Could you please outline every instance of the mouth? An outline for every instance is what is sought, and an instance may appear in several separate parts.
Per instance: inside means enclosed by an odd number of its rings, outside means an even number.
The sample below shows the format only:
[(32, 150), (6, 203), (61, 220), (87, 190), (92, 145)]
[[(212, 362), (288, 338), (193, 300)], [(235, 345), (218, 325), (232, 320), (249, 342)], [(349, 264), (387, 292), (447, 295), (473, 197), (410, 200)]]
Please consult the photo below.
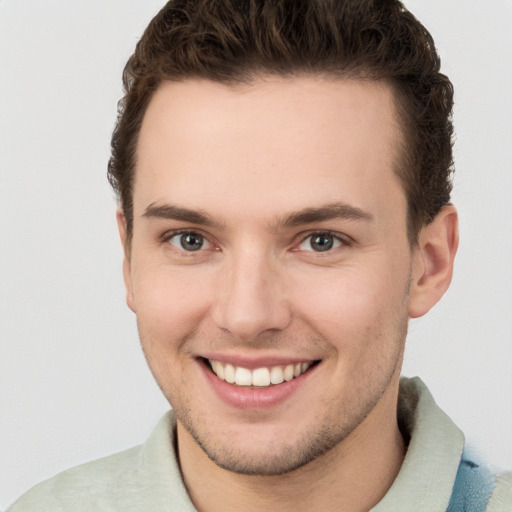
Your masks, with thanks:
[(306, 361), (284, 365), (265, 366), (253, 369), (249, 369), (241, 366), (236, 366), (229, 363), (225, 363), (217, 360), (205, 359), (205, 363), (209, 368), (220, 380), (238, 387), (266, 388), (288, 382), (301, 376), (320, 362), (318, 361)]

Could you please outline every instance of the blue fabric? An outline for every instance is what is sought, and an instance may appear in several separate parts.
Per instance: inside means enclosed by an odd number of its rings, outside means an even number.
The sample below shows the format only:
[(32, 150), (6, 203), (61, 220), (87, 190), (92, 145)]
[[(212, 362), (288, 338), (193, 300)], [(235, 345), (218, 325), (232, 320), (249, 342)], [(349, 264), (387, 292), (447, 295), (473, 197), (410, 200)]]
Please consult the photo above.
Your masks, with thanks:
[(495, 484), (494, 476), (490, 470), (484, 466), (472, 461), (463, 454), (458, 470), (447, 512), (485, 512), (489, 500)]

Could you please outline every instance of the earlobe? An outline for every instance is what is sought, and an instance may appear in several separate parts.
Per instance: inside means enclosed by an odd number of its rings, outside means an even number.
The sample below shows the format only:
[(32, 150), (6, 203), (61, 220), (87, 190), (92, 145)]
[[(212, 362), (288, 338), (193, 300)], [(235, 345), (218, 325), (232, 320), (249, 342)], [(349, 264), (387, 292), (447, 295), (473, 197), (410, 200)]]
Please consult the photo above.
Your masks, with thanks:
[(459, 240), (457, 211), (451, 204), (443, 207), (430, 224), (424, 227), (419, 235), (418, 244), (414, 250), (412, 276), (409, 309), (409, 318), (416, 318), (424, 315), (439, 301), (449, 287), (452, 277), (454, 260)]
[(123, 260), (123, 276), (126, 292), (126, 301), (129, 308), (134, 312), (136, 312), (135, 303), (133, 292), (131, 276), (131, 261), (129, 248), (127, 245), (127, 230), (126, 219), (122, 209), (118, 208), (116, 215), (117, 224), (124, 255)]

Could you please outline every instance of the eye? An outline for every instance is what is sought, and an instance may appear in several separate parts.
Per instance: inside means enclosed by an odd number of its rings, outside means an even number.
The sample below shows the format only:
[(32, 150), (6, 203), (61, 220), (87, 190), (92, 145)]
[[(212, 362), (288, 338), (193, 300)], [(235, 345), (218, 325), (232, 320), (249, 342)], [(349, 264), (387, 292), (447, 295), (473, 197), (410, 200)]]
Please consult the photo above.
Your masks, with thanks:
[(322, 252), (326, 252), (339, 247), (346, 244), (340, 237), (328, 232), (320, 232), (318, 233), (314, 233), (308, 236), (303, 240), (299, 246), (299, 250), (307, 251)]
[(197, 251), (211, 247), (210, 241), (209, 243), (203, 235), (195, 232), (181, 232), (183, 233), (178, 233), (170, 237), (168, 240), (171, 245), (181, 250), (189, 252), (193, 252)]

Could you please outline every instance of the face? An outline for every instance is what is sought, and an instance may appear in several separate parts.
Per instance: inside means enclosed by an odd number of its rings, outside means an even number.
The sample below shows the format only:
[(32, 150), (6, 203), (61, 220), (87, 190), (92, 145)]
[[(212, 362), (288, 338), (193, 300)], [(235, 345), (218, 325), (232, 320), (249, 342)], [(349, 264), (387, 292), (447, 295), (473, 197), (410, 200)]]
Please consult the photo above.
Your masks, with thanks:
[(386, 421), (394, 421), (397, 388), (410, 304), (409, 288), (414, 255), (407, 239), (405, 195), (394, 169), (400, 140), (390, 88), (383, 84), (301, 77), (290, 79), (271, 78), (236, 87), (198, 80), (162, 84), (148, 107), (140, 133), (134, 189), (134, 223), (131, 250), (124, 267), (129, 307), (136, 313), (142, 345), (151, 370), (177, 415), (179, 444), (193, 438), (218, 466), (237, 472), (251, 474), (281, 474), (301, 466), (341, 446), (363, 428), (376, 429)]

